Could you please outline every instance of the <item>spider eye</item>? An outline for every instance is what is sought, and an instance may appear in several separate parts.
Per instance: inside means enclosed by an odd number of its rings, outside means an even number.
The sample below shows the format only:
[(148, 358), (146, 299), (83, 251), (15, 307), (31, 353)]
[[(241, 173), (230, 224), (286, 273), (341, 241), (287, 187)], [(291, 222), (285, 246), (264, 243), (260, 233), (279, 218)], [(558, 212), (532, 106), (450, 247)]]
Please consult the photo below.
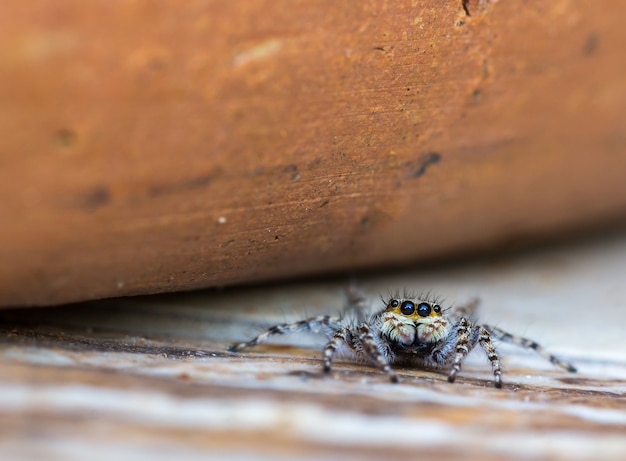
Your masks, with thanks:
[(440, 313), (441, 311), (441, 307), (439, 305), (435, 305), (433, 308), (434, 312), (436, 313)]
[(415, 310), (415, 306), (413, 302), (409, 301), (404, 301), (401, 306), (400, 310), (403, 315), (409, 315), (413, 314)]
[(418, 314), (423, 317), (426, 317), (430, 315), (431, 311), (431, 306), (427, 303), (423, 302), (418, 305), (417, 310)]
[(398, 306), (399, 305), (399, 301), (397, 299), (393, 299), (389, 302), (389, 306), (394, 307), (394, 308)]

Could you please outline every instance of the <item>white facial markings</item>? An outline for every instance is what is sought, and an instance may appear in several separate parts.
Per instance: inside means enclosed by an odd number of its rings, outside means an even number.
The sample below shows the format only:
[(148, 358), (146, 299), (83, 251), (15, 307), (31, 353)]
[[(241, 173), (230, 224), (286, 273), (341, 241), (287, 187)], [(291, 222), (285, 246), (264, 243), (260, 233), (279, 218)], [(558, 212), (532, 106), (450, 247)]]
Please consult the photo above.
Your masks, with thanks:
[(418, 341), (422, 343), (429, 343), (436, 342), (448, 336), (450, 332), (450, 325), (444, 317), (429, 317), (419, 321), (417, 327), (417, 333)]
[(385, 312), (382, 317), (383, 321), (381, 327), (381, 333), (389, 338), (393, 341), (405, 345), (409, 345), (414, 343), (416, 332), (416, 328), (414, 323), (410, 318), (392, 313), (393, 312)]

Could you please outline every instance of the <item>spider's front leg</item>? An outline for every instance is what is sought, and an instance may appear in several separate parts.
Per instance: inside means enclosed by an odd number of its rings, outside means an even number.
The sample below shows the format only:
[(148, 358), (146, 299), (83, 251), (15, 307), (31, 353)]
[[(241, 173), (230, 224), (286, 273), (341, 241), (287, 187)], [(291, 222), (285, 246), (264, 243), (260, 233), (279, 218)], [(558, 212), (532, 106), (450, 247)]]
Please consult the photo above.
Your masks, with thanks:
[(341, 319), (338, 317), (333, 317), (325, 315), (290, 323), (285, 323), (273, 326), (249, 341), (231, 345), (228, 349), (231, 352), (237, 352), (247, 348), (253, 347), (268, 340), (271, 336), (305, 331), (309, 331), (316, 333), (319, 331), (329, 334), (340, 328)]
[(380, 350), (376, 341), (368, 325), (364, 323), (359, 325), (356, 329), (358, 343), (360, 343), (362, 349), (370, 359), (374, 361), (377, 366), (387, 374), (392, 383), (397, 383), (398, 379), (388, 360)]
[(478, 327), (479, 335), (479, 343), (486, 354), (491, 363), (495, 381), (495, 388), (501, 388), (502, 386), (500, 363), (499, 357), (491, 339), (491, 335), (488, 329), (481, 325)]
[(457, 339), (455, 349), (456, 354), (453, 363), (448, 379), (450, 383), (454, 382), (457, 374), (461, 369), (462, 362), (476, 344), (476, 338), (471, 338), (477, 330), (478, 342), (486, 354), (491, 363), (495, 381), (494, 382), (496, 388), (501, 388), (502, 386), (500, 363), (499, 357), (491, 340), (491, 335), (489, 330), (482, 325), (474, 326), (467, 318), (463, 317), (458, 321), (457, 334)]
[(364, 355), (372, 361), (389, 376), (391, 382), (396, 383), (398, 379), (387, 359), (380, 351), (377, 343), (367, 324), (363, 323), (355, 328), (342, 328), (337, 330), (325, 347), (323, 356), (324, 364), (324, 372), (330, 372), (333, 357), (341, 345), (346, 345), (354, 354), (363, 356)]
[(344, 344), (353, 349), (351, 338), (351, 334), (348, 328), (344, 327), (337, 330), (331, 338), (326, 345), (324, 349), (323, 356), (324, 367), (323, 369), (325, 373), (330, 373), (331, 370), (332, 360), (335, 354), (341, 345)]
[(455, 349), (455, 356), (453, 361), (451, 370), (448, 376), (448, 382), (454, 383), (457, 374), (461, 369), (462, 362), (470, 351), (472, 326), (468, 319), (463, 317), (458, 321), (456, 342)]

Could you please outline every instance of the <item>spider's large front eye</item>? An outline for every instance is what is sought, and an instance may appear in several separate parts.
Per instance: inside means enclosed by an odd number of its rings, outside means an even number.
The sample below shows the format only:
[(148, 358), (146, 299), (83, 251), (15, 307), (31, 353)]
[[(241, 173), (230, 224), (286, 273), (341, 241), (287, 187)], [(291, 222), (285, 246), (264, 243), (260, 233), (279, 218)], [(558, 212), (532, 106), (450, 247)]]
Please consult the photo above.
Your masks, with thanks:
[(413, 302), (409, 301), (404, 301), (401, 306), (400, 310), (403, 315), (409, 315), (413, 314), (415, 310), (415, 306)]
[(394, 308), (398, 306), (400, 304), (398, 300), (397, 299), (393, 299), (389, 302), (389, 306), (394, 307)]
[(431, 312), (431, 306), (427, 303), (423, 302), (425, 303), (420, 303), (417, 308), (417, 311), (420, 316), (425, 317), (429, 316)]

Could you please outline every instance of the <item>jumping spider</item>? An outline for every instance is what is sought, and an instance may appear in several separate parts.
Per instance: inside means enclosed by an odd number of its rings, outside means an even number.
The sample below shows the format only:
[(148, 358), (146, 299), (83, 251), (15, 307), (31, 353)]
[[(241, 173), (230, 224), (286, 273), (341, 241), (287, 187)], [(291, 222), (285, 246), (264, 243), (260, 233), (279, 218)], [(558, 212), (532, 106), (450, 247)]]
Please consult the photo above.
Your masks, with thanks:
[(307, 331), (324, 333), (329, 339), (323, 351), (324, 372), (330, 372), (333, 357), (338, 351), (372, 363), (386, 373), (392, 382), (398, 382), (397, 376), (390, 365), (395, 364), (431, 368), (449, 368), (448, 381), (453, 383), (467, 354), (478, 344), (490, 360), (497, 389), (502, 386), (500, 360), (492, 340), (494, 338), (526, 348), (532, 349), (554, 364), (570, 372), (576, 372), (576, 368), (544, 350), (539, 344), (531, 340), (508, 333), (496, 327), (478, 323), (475, 313), (479, 303), (476, 299), (464, 306), (443, 309), (437, 300), (429, 296), (395, 295), (384, 301), (385, 307), (367, 318), (364, 311), (365, 299), (357, 292), (349, 292), (349, 309), (355, 314), (353, 322), (338, 316), (318, 316), (295, 322), (276, 325), (249, 341), (232, 345), (228, 350), (234, 353), (266, 341), (274, 335)]

